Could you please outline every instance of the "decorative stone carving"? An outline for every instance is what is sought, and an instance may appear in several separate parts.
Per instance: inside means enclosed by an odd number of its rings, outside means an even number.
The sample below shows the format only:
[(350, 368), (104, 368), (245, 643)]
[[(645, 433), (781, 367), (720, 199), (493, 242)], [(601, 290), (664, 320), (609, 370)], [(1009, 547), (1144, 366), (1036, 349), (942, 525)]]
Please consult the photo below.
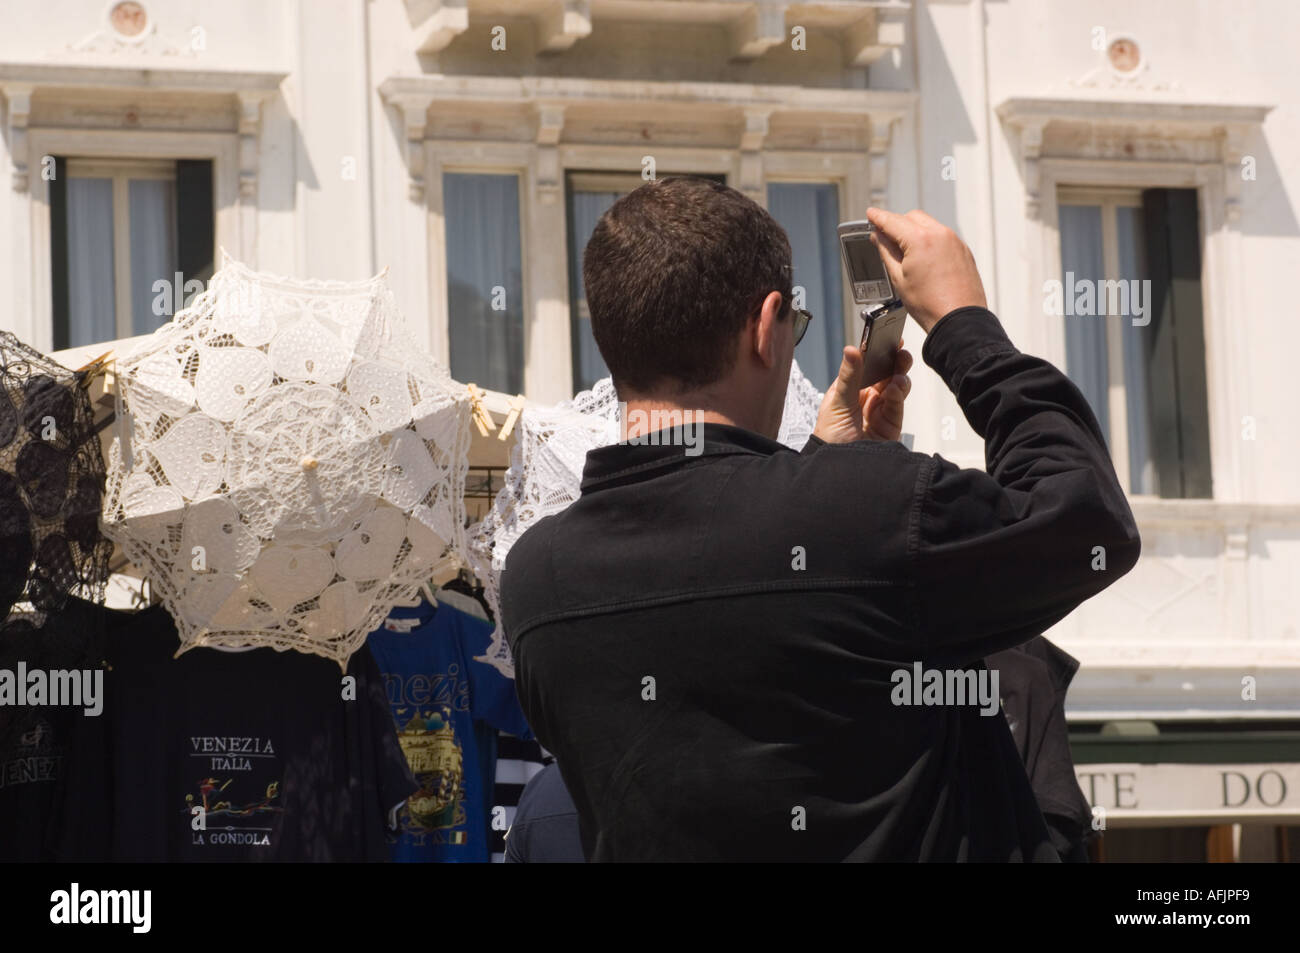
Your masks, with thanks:
[(106, 8), (104, 27), (65, 47), (64, 53), (137, 56), (196, 56), (199, 49), (194, 33), (182, 40), (165, 38), (159, 33), (158, 26), (147, 8), (137, 0), (122, 0)]
[(878, 208), (888, 206), (888, 190), (889, 168), (888, 152), (892, 135), (892, 128), (897, 119), (893, 117), (882, 119), (873, 118), (871, 122), (870, 157), (870, 173), (871, 203)]
[(455, 38), (468, 29), (468, 9), (467, 0), (405, 0), (407, 15), (415, 31), (414, 47), (418, 53), (436, 53), (448, 46)]
[(885, 9), (869, 8), (863, 17), (846, 31), (844, 43), (847, 61), (855, 66), (868, 66), (887, 55), (899, 50), (905, 45), (907, 8)]
[(755, 59), (773, 47), (785, 41), (787, 36), (785, 22), (787, 4), (755, 4), (747, 7), (731, 25), (730, 38), (733, 59), (744, 60)]
[(34, 88), (31, 84), (9, 83), (2, 87), (8, 110), (9, 137), (10, 153), (13, 161), (12, 186), (15, 191), (26, 192), (29, 186), (27, 128), (31, 105), (31, 95)]
[(1039, 161), (1048, 158), (1125, 161), (1157, 161), (1191, 163), (1209, 169), (1219, 165), (1224, 173), (1224, 219), (1231, 223), (1239, 218), (1241, 183), (1240, 163), (1248, 134), (1261, 125), (1272, 106), (1211, 104), (1165, 101), (1073, 97), (1069, 98), (1010, 98), (997, 107), (998, 115), (1013, 132), (1021, 160), (1027, 215), (1036, 219), (1041, 211)]
[(535, 19), (539, 52), (559, 52), (569, 49), (580, 39), (589, 35), (592, 31), (591, 0), (551, 0)]
[(1181, 89), (1176, 81), (1166, 80), (1153, 76), (1150, 65), (1137, 38), (1131, 35), (1118, 33), (1107, 36), (1104, 46), (1098, 51), (1099, 64), (1077, 79), (1067, 81), (1068, 86), (1088, 89), (1133, 90), (1160, 92), (1173, 92)]
[(424, 142), (428, 124), (428, 114), (435, 97), (433, 92), (412, 87), (410, 83), (398, 77), (391, 77), (380, 85), (379, 92), (386, 103), (396, 107), (401, 115), (406, 146), (406, 156), (409, 178), (409, 196), (413, 201), (422, 202), (425, 196)]
[(740, 150), (740, 190), (754, 200), (762, 203), (763, 181), (762, 148), (769, 131), (770, 109), (745, 109), (744, 114), (744, 126), (739, 144)]
[(258, 146), (262, 103), (272, 95), (267, 90), (238, 91), (239, 114), (238, 131), (240, 139), (239, 157), (240, 171), (240, 198), (255, 200), (257, 195), (258, 157)]
[(562, 174), (560, 166), (558, 145), (563, 131), (565, 109), (562, 105), (540, 104), (536, 107), (537, 121), (536, 141), (537, 145), (536, 182), (539, 199), (545, 204), (552, 204), (557, 201), (562, 190)]
[(1241, 211), (1242, 175), (1242, 160), (1245, 149), (1245, 141), (1251, 129), (1247, 124), (1230, 123), (1225, 126), (1221, 144), (1224, 182), (1225, 219), (1232, 225), (1240, 220)]

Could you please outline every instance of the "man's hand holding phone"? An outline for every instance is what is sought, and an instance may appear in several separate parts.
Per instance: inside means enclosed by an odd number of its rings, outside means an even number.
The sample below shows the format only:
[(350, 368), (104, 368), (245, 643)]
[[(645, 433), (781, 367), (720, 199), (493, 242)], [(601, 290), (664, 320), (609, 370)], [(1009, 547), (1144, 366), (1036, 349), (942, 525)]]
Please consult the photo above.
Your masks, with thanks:
[(899, 440), (902, 433), (905, 399), (912, 386), (908, 373), (913, 363), (911, 353), (900, 348), (896, 356), (894, 375), (864, 388), (862, 381), (865, 361), (859, 347), (848, 346), (843, 349), (842, 365), (837, 376), (824, 396), (819, 412), (814, 434), (827, 443), (846, 443), (861, 440)]
[[(872, 207), (867, 210), (867, 221), (873, 226), (868, 238), (877, 249), (893, 293), (927, 334), (947, 314), (966, 306), (987, 307), (987, 300), (974, 258), (966, 244), (951, 230), (920, 210), (901, 215)], [(895, 358), (894, 376), (866, 385), (863, 352), (857, 347), (845, 347), (840, 371), (823, 400), (814, 434), (830, 444), (864, 439), (897, 440), (902, 434), (903, 404), (912, 384), (906, 374), (912, 365), (912, 356), (900, 349)], [(851, 283), (877, 278), (865, 256), (844, 252)], [(861, 239), (862, 223), (840, 225), (842, 245), (848, 232)], [(859, 287), (871, 291), (876, 285), (853, 285), (856, 301)]]
[(988, 307), (984, 289), (972, 254), (967, 246), (953, 231), (918, 209), (902, 215), (875, 208), (868, 208), (867, 218), (875, 228), (871, 238), (878, 248), (895, 293), (902, 300), (907, 311), (928, 334), (943, 317), (956, 309), (967, 306)]

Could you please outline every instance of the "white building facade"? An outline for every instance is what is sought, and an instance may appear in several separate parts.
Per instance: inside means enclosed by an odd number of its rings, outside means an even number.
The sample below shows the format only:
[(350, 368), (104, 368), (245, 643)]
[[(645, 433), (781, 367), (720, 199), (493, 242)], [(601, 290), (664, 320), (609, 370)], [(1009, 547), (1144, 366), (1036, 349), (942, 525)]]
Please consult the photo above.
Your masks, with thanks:
[[(1300, 27), (1300, 8), (1287, 0), (1153, 0), (1142, 4), (1056, 0), (707, 0), (4, 0), (0, 5), (0, 92), (5, 176), (0, 196), (0, 326), (43, 351), (94, 346), (153, 330), (219, 267), (221, 249), (263, 271), (321, 279), (360, 279), (385, 267), (407, 319), (458, 380), (552, 404), (605, 375), (583, 309), (580, 251), (602, 210), (647, 177), (683, 173), (718, 177), (769, 208), (792, 236), (797, 291), (818, 318), (795, 356), (820, 388), (860, 329), (844, 290), (833, 227), (874, 204), (902, 211), (919, 206), (960, 232), (978, 258), (991, 305), (1018, 346), (1064, 367), (1094, 403), (1143, 532), (1144, 556), (1133, 572), (1047, 634), (1082, 662), (1068, 705), (1082, 784), (1106, 826), (1103, 857), (1293, 859), (1300, 851), (1300, 418), (1292, 410), (1293, 355), (1300, 343), (1287, 279), (1300, 275), (1300, 78), (1290, 46)], [(917, 449), (982, 467), (982, 445), (937, 377), (918, 367), (906, 415)], [(923, 335), (913, 328), (904, 338), (918, 357)]]

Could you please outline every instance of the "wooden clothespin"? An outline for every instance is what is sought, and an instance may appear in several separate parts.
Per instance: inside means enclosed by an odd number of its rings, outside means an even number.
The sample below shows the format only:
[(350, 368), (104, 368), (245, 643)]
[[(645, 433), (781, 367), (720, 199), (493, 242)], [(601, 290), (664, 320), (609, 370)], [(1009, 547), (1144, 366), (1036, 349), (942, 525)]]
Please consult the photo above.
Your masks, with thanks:
[(521, 393), (511, 399), (507, 416), (498, 434), (498, 439), (502, 441), (507, 440), (515, 425), (521, 412), (524, 408), (526, 399)]
[(486, 437), (495, 427), (490, 415), (484, 406), (483, 401), (485, 396), (484, 392), (473, 383), (468, 383), (467, 388), (471, 398), (473, 420), (481, 435)]
[(84, 388), (88, 388), (93, 379), (102, 374), (111, 376), (110, 366), (114, 359), (114, 352), (109, 350), (85, 363), (75, 371), (80, 377), (80, 385)]
[[(115, 355), (113, 351), (107, 351), (78, 368), (75, 372), (78, 376), (78, 385), (87, 392), (91, 400), (95, 417), (93, 427), (94, 432), (98, 434), (107, 428), (116, 418), (114, 399), (117, 393), (118, 384), (116, 374)], [(98, 390), (93, 389), (97, 381), (102, 382), (102, 389)]]
[(109, 350), (98, 356), (92, 359), (77, 369), (77, 373), (83, 373), (92, 371), (97, 373), (100, 367), (108, 362), (113, 356), (113, 351)]

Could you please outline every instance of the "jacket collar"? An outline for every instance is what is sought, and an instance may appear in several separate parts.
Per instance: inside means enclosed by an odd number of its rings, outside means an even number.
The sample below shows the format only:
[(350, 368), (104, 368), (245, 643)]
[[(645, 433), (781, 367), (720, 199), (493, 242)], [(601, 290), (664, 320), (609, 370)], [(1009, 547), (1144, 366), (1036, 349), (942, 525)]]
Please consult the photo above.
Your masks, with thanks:
[(653, 471), (677, 467), (698, 459), (715, 456), (742, 454), (769, 456), (781, 451), (794, 452), (783, 444), (742, 428), (718, 423), (706, 423), (701, 426), (667, 428), (588, 452), (581, 482), (582, 493), (632, 476), (642, 477)]

